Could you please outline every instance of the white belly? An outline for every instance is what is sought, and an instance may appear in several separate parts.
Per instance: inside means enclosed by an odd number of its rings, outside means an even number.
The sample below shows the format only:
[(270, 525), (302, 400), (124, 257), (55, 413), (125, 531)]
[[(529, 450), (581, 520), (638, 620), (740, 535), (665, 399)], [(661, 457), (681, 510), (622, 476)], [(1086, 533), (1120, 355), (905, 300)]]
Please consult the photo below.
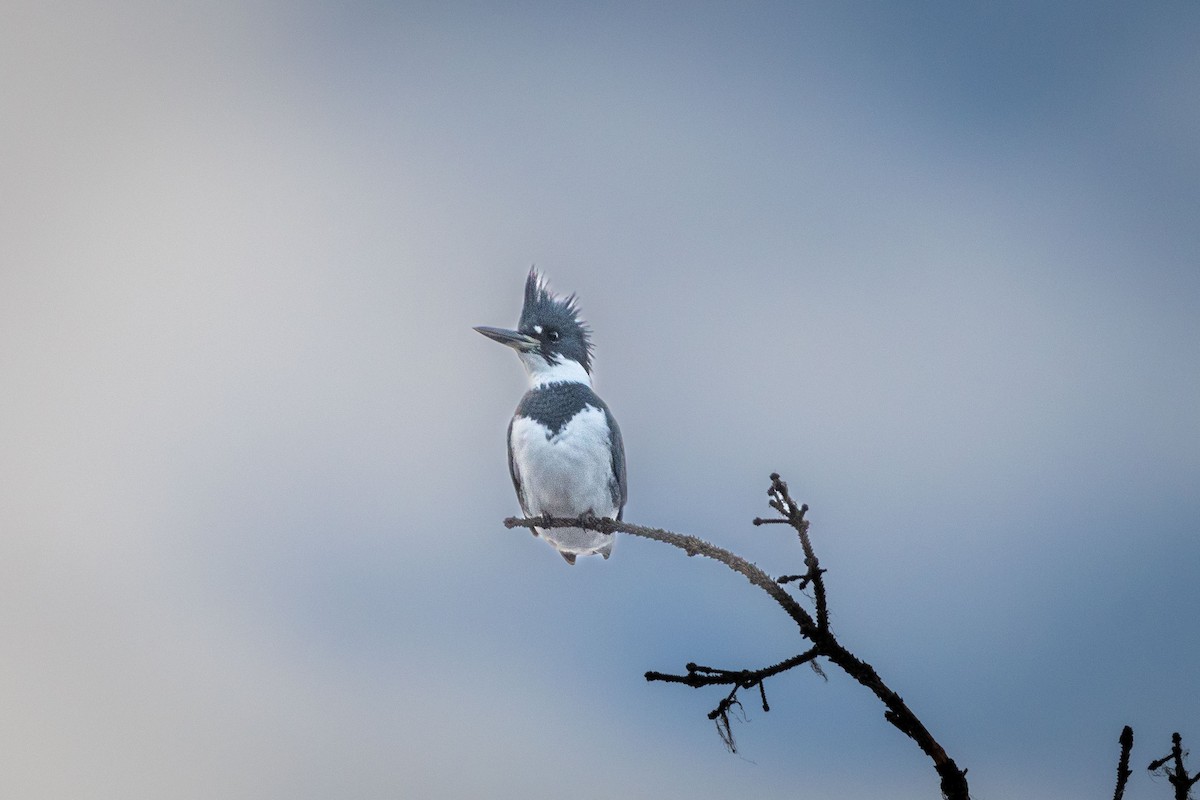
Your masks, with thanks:
[[(605, 414), (599, 409), (588, 407), (573, 418), (553, 437), (547, 437), (548, 430), (539, 423), (520, 417), (514, 420), (511, 435), (512, 455), (520, 477), (526, 513), (531, 516), (546, 514), (561, 517), (574, 517), (589, 511), (599, 517), (615, 517), (618, 509), (613, 500), (611, 487), (613, 479), (610, 440)], [(612, 535), (575, 528), (556, 528), (537, 532), (561, 552), (583, 554), (599, 552), (611, 546)]]

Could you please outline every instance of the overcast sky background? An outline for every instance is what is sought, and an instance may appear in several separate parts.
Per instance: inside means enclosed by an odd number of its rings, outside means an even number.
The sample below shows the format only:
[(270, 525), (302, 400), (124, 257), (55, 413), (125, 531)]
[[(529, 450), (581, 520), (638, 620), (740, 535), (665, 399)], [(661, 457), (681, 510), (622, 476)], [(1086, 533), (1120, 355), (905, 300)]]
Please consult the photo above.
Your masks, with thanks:
[(611, 560), (566, 565), (552, 549), (500, 521), (517, 510), (505, 464), (503, 431), (525, 384), (517, 358), (470, 329), (517, 322), (524, 273), (535, 262), (560, 292), (576, 291), (597, 339), (596, 385), (621, 422), (629, 457), (629, 520), (709, 537), (779, 575), (802, 568), (799, 546), (782, 529), (753, 529), (773, 470), (808, 504), (838, 634), (900, 693), (963, 767), (978, 798), (1096, 798), (1111, 794), (1121, 725), (1136, 728), (1131, 800), (1171, 794), (1140, 768), (1168, 750), (1173, 730), (1200, 747), (1200, 3), (822, 4), (326, 4), (218, 0), (209, 3), (15, 4), (0, 34), (0, 796), (35, 798), (782, 798), (937, 797), (936, 776), (916, 747), (884, 722), (879, 702), (841, 675), (796, 671), (768, 682), (769, 715), (749, 703), (730, 756), (705, 717), (721, 693), (644, 682), (645, 669), (763, 666), (804, 649), (786, 615), (738, 576), (655, 543), (621, 539)]

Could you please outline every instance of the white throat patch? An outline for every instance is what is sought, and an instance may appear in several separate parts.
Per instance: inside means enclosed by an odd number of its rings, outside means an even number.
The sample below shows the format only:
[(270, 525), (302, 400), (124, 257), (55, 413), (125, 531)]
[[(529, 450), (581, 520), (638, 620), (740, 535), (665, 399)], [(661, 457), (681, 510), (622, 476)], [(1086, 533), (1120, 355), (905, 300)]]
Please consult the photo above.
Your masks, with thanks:
[(538, 388), (547, 384), (559, 382), (582, 383), (591, 387), (591, 377), (581, 364), (571, 359), (556, 358), (554, 363), (548, 363), (539, 352), (522, 352), (518, 354), (529, 375), (531, 388)]

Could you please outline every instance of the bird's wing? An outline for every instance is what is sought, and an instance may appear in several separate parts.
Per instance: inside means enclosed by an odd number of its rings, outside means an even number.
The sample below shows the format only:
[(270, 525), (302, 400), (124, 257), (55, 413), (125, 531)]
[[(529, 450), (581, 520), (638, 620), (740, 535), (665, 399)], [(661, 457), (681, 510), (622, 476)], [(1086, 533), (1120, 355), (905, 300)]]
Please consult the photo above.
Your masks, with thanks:
[(622, 436), (617, 422), (609, 409), (605, 406), (604, 410), (610, 433), (612, 456), (612, 478), (610, 484), (613, 501), (617, 508), (617, 519), (622, 520), (623, 508), (627, 501), (627, 486), (625, 456)]
[[(521, 479), (515, 462), (513, 457), (512, 434), (513, 424), (515, 417), (509, 423), (506, 439), (507, 441), (508, 463), (510, 474), (518, 500), (523, 513), (527, 518), (530, 514), (522, 487)], [(536, 530), (531, 529), (535, 536), (537, 535)]]

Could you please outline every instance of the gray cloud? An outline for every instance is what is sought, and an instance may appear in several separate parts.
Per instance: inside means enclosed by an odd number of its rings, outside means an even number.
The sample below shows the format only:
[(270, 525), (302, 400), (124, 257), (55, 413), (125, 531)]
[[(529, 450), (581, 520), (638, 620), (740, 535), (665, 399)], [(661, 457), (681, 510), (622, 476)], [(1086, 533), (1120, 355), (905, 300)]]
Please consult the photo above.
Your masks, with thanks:
[(823, 14), (767, 5), (746, 11), (391, 9), (219, 5), (193, 9), (146, 4), (61, 10), (27, 4), (3, 34), (1, 98), (14, 113), (0, 134), (0, 369), (0, 616), (10, 657), (2, 661), (7, 795), (559, 797), (793, 795), (799, 781), (823, 796), (929, 796), (933, 776), (853, 685), (790, 676), (773, 686), (773, 711), (741, 727), (747, 762), (726, 756), (703, 718), (710, 698), (642, 683), (641, 672), (695, 660), (769, 662), (796, 644), (771, 607), (720, 570), (626, 541), (611, 562), (568, 570), (498, 521), (516, 510), (504, 471), (503, 426), (522, 389), (519, 364), (475, 337), (469, 326), (515, 322), (523, 271), (536, 261), (558, 290), (577, 291), (598, 338), (597, 381), (626, 431), (633, 519), (713, 537), (780, 573), (796, 567), (794, 545), (748, 528), (774, 468), (811, 504), (840, 633), (889, 676), (969, 768), (978, 793), (1071, 798), (1107, 789), (1120, 725), (1132, 723), (1147, 748), (1197, 717), (1191, 673), (1197, 642), (1172, 634), (1173, 610), (1194, 608), (1200, 389), (1196, 213), (1194, 12), (1163, 7), (1131, 21), (1113, 8), (1075, 16), (1010, 8), (991, 21), (957, 10)]

